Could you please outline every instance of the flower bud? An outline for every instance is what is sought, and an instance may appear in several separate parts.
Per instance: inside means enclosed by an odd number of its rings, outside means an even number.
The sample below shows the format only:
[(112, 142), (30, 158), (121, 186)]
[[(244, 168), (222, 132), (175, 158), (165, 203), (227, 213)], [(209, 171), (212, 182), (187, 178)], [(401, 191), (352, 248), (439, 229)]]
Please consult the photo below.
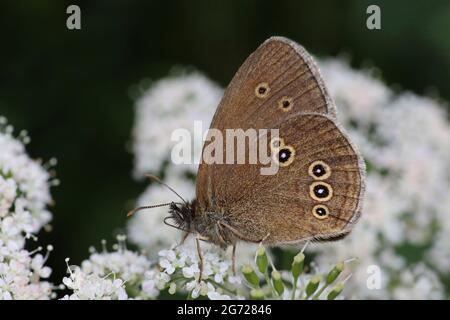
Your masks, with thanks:
[(342, 282), (341, 282), (335, 286), (329, 293), (327, 297), (327, 300), (333, 300), (343, 291), (344, 287), (344, 283)]
[(317, 289), (322, 279), (323, 278), (319, 275), (314, 275), (316, 276), (313, 276), (307, 285), (306, 289), (306, 293), (307, 297), (311, 296)]
[(344, 268), (344, 264), (345, 263), (341, 262), (337, 264), (336, 264), (333, 269), (329, 272), (326, 279), (326, 283), (329, 284), (333, 283), (343, 270)]
[(274, 288), (278, 295), (282, 295), (284, 291), (284, 285), (281, 279), (281, 275), (278, 271), (274, 270), (271, 274), (272, 282)]
[(302, 253), (300, 253), (296, 255), (293, 260), (292, 267), (291, 271), (294, 278), (297, 279), (302, 272), (303, 272), (305, 255)]
[(260, 289), (252, 289), (250, 292), (250, 299), (255, 300), (260, 300), (264, 299), (264, 292)]
[(176, 288), (176, 283), (172, 282), (174, 283), (171, 283), (168, 290), (169, 294), (174, 295), (176, 292), (177, 286)]
[(265, 248), (262, 246), (260, 246), (256, 252), (256, 264), (258, 268), (259, 271), (264, 274), (267, 270), (268, 264), (268, 260)]
[(259, 283), (260, 281), (258, 277), (253, 269), (250, 265), (244, 265), (242, 268), (242, 272), (246, 280), (251, 284), (255, 286), (259, 286)]

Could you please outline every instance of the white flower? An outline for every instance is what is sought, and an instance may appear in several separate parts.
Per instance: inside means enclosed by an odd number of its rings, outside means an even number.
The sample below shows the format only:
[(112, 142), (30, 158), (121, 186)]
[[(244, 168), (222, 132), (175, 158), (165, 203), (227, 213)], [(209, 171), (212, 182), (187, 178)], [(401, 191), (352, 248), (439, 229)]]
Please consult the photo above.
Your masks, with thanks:
[(29, 139), (21, 134), (22, 140), (14, 138), (12, 134), (13, 130), (11, 126), (6, 125), (6, 120), (0, 116), (0, 249), (0, 299), (48, 299), (52, 297), (53, 286), (49, 283), (41, 280), (50, 277), (51, 269), (44, 265), (48, 256), (48, 252), (45, 257), (40, 254), (35, 254), (42, 249), (40, 248), (28, 253), (24, 248), (27, 239), (37, 240), (36, 235), (51, 219), (51, 213), (45, 208), (52, 202), (49, 190), (52, 183), (48, 172), (40, 163), (29, 158), (26, 152), (23, 141)]
[[(213, 247), (203, 250), (203, 263), (202, 278), (199, 283), (200, 271), (200, 267), (196, 249), (191, 246), (184, 245), (178, 246), (170, 250), (163, 250), (159, 253), (160, 257), (159, 265), (163, 268), (161, 275), (166, 274), (168, 278), (177, 278), (181, 276), (186, 280), (193, 279), (184, 285), (177, 286), (177, 290), (181, 292), (188, 291), (192, 298), (196, 298), (200, 296), (205, 296), (212, 292), (216, 292), (220, 293), (222, 289), (221, 285), (223, 285), (231, 290), (241, 289), (242, 279), (238, 276), (234, 276), (232, 272), (230, 263), (221, 250)], [(212, 297), (220, 297), (220, 295), (212, 295)]]
[(152, 299), (158, 297), (159, 293), (160, 292), (158, 288), (159, 276), (159, 272), (155, 270), (149, 270), (145, 272), (144, 279), (142, 283), (142, 290), (143, 296)]
[(125, 290), (123, 281), (120, 279), (109, 279), (105, 277), (101, 277), (98, 275), (93, 273), (89, 274), (84, 273), (80, 268), (75, 268), (75, 270), (71, 272), (70, 277), (65, 277), (62, 282), (70, 289), (75, 292), (69, 296), (67, 295), (62, 298), (68, 300), (124, 300), (128, 298)]
[(32, 269), (38, 277), (43, 278), (47, 278), (50, 276), (52, 269), (44, 265), (45, 261), (46, 263), (46, 258), (40, 254), (36, 254), (33, 258), (31, 262), (31, 267)]
[(73, 294), (63, 298), (68, 299), (128, 299), (125, 289), (126, 288), (135, 293), (136, 296), (130, 298), (155, 298), (159, 293), (157, 287), (159, 279), (159, 272), (151, 269), (151, 263), (144, 255), (128, 250), (125, 245), (125, 236), (119, 235), (117, 244), (114, 251), (108, 253), (105, 242), (102, 252), (93, 251), (88, 259), (82, 262), (80, 267), (76, 266), (67, 267), (70, 276), (63, 279), (63, 284), (73, 291)]
[(192, 280), (186, 284), (186, 289), (191, 292), (191, 297), (195, 299), (201, 296), (206, 296), (212, 292), (216, 291), (214, 287), (211, 283), (207, 283), (203, 281), (199, 282), (195, 280)]
[[(212, 292), (218, 292), (211, 298), (226, 299), (222, 291), (227, 285), (232, 292), (241, 286), (242, 281), (238, 277), (232, 275), (230, 264), (224, 259), (220, 251), (204, 251), (204, 258), (202, 279), (199, 283), (200, 269), (196, 250), (188, 246), (183, 246), (162, 250), (158, 253), (159, 259), (158, 263), (152, 264), (145, 256), (134, 253), (126, 249), (124, 237), (118, 236), (119, 244), (114, 252), (109, 252), (104, 248), (103, 252), (93, 252), (89, 258), (81, 263), (81, 267), (75, 266), (68, 267), (69, 276), (63, 279), (63, 284), (74, 292), (70, 295), (66, 295), (63, 299), (118, 299), (125, 298), (132, 299), (156, 299), (162, 290), (166, 290), (171, 294), (179, 293), (188, 294), (193, 298), (208, 296)], [(131, 296), (125, 295), (124, 292), (132, 292)]]
[(347, 123), (353, 120), (366, 128), (371, 124), (373, 120), (377, 115), (379, 107), (388, 103), (393, 93), (390, 89), (379, 80), (371, 76), (370, 71), (363, 72), (350, 69), (347, 63), (343, 63), (341, 60), (329, 59), (324, 61), (319, 61), (319, 65), (329, 92), (337, 104), (338, 116), (343, 122)]
[(207, 293), (208, 298), (211, 300), (231, 300), (231, 298), (230, 296), (221, 294), (217, 292), (216, 292), (211, 291)]
[(175, 269), (175, 267), (169, 260), (165, 259), (162, 260), (161, 259), (159, 265), (160, 263), (161, 268), (163, 268), (166, 273), (170, 274), (174, 273)]
[(198, 274), (199, 274), (200, 270), (198, 266), (198, 265), (193, 264), (195, 265), (190, 265), (192, 266), (182, 268), (182, 272), (184, 277), (187, 278), (195, 278), (195, 275)]
[(0, 217), (3, 217), (7, 215), (12, 205), (13, 204), (17, 194), (17, 185), (15, 181), (11, 178), (9, 178), (5, 179), (1, 174), (0, 177)]

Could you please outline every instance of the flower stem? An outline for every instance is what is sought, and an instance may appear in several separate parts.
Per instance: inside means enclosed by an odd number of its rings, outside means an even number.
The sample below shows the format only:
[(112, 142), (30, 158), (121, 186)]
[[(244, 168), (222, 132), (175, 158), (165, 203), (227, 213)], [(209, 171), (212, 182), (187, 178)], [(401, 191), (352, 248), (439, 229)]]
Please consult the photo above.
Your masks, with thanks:
[(295, 300), (295, 295), (297, 287), (297, 285), (298, 277), (294, 277), (293, 280), (293, 284), (292, 293), (291, 300)]
[(209, 282), (218, 287), (219, 287), (225, 291), (226, 291), (231, 294), (236, 295), (236, 294), (237, 293), (232, 290), (221, 284), (214, 281), (215, 280), (206, 279), (203, 281), (208, 282)]
[(320, 296), (323, 292), (328, 286), (330, 284), (326, 283), (317, 291), (317, 292), (312, 298), (312, 300), (316, 300), (319, 299)]

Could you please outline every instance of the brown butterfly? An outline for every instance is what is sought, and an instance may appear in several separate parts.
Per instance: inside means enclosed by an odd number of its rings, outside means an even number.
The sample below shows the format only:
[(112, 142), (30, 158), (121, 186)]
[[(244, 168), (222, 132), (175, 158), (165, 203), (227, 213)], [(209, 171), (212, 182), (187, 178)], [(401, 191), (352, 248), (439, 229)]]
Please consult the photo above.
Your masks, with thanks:
[(280, 167), (275, 175), (260, 175), (261, 164), (200, 164), (196, 184), (196, 201), (170, 204), (170, 215), (166, 220), (172, 220), (175, 227), (197, 235), (197, 245), (201, 262), (202, 258), (198, 240), (204, 240), (224, 247), (233, 246), (233, 267), (236, 244), (239, 240), (272, 245), (312, 240), (324, 241), (341, 239), (349, 233), (360, 215), (364, 188), (365, 165), (360, 154), (337, 122), (335, 106), (326, 89), (320, 73), (313, 60), (303, 47), (288, 39), (281, 37), (272, 37), (263, 43), (242, 65), (227, 88), (212, 120), (211, 127), (223, 132), (229, 128), (275, 128), (279, 129), (279, 139), (268, 142)]

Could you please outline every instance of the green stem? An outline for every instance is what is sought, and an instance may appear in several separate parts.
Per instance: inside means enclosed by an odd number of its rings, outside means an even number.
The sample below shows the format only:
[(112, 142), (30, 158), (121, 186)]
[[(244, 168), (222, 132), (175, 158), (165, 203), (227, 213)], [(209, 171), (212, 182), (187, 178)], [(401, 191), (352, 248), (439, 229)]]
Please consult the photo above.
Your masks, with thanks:
[(325, 283), (317, 292), (312, 298), (312, 300), (317, 300), (323, 292), (328, 286), (328, 283)]
[(300, 290), (299, 299), (302, 300), (304, 299), (305, 284), (304, 283), (300, 277)]
[(293, 284), (292, 293), (291, 300), (295, 300), (295, 295), (297, 287), (297, 285), (298, 277), (294, 277), (293, 280)]
[(277, 296), (277, 294), (273, 285), (268, 274), (268, 271), (266, 271), (264, 275), (265, 279), (265, 280), (267, 284), (270, 288), (272, 292), (272, 296), (275, 297)]
[(235, 295), (238, 294), (234, 291), (221, 284), (214, 281), (214, 280), (207, 279), (203, 281), (208, 282), (209, 282), (218, 287), (219, 287), (225, 291), (226, 291), (231, 294)]

